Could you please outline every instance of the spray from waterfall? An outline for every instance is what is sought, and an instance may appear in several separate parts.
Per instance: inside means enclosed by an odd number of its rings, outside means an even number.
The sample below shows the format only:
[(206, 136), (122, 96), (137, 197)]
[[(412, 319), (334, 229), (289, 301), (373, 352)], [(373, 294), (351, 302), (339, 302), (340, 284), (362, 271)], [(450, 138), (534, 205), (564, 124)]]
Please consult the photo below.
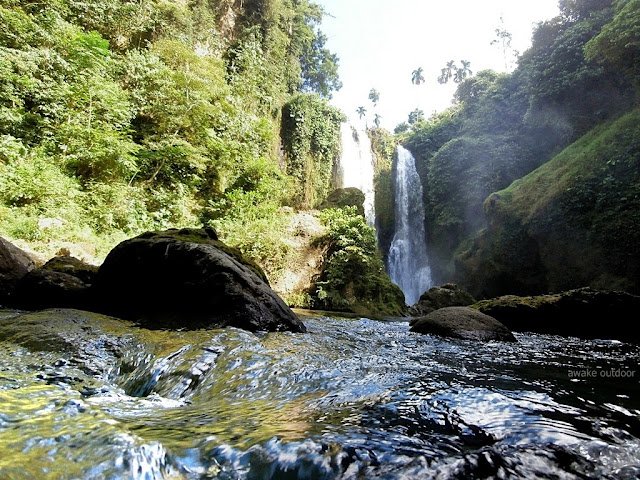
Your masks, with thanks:
[(431, 270), (429, 264), (427, 253), (425, 227), (425, 215), (423, 203), (423, 192), (421, 182), (416, 170), (414, 156), (402, 146), (398, 146), (395, 182), (395, 233), (390, 248), (388, 258), (388, 272), (392, 281), (399, 286), (405, 295), (405, 300), (408, 305), (414, 305), (419, 299), (420, 295), (432, 286)]
[(365, 128), (357, 128), (348, 123), (342, 123), (341, 128), (341, 154), (338, 163), (336, 184), (340, 188), (355, 187), (362, 191), (365, 196), (364, 208), (366, 221), (370, 225), (374, 225), (375, 220), (374, 197), (374, 159), (370, 140)]

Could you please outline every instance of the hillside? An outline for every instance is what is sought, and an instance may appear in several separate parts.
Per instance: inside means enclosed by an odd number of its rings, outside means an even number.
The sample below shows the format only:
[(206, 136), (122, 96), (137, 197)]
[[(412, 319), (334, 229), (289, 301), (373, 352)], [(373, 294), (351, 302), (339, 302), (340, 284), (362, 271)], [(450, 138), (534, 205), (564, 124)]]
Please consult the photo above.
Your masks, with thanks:
[(526, 294), (565, 290), (585, 286), (638, 292), (640, 288), (640, 209), (640, 109), (635, 110), (615, 120), (595, 128), (543, 165), (507, 188), (491, 195), (483, 204), (490, 225), (457, 256), (456, 263), (459, 278), (475, 295), (487, 297), (505, 293)]
[(341, 113), (326, 102), (339, 85), (336, 56), (324, 48), (325, 38), (319, 28), (324, 13), (319, 5), (306, 0), (271, 0), (167, 2), (159, 0), (141, 2), (53, 1), (44, 10), (36, 3), (1, 0), (0, 7), (0, 234), (25, 245), (47, 258), (62, 249), (91, 260), (99, 260), (116, 242), (148, 230), (206, 225), (215, 227), (226, 242), (239, 247), (274, 275), (282, 267), (288, 246), (281, 240), (288, 221), (283, 207), (308, 208), (321, 202), (328, 189), (332, 162), (338, 151)]

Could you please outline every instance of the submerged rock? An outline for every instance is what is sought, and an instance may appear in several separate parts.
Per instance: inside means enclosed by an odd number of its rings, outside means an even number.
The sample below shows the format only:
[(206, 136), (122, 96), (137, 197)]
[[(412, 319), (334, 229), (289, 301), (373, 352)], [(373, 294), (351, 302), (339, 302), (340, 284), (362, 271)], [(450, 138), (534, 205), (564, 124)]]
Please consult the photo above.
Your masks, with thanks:
[(94, 286), (94, 295), (98, 302), (96, 306), (102, 312), (119, 317), (143, 322), (149, 326), (176, 328), (189, 328), (233, 326), (251, 331), (263, 330), (305, 332), (305, 326), (269, 286), (261, 269), (243, 257), (238, 250), (233, 249), (220, 242), (212, 229), (173, 229), (162, 232), (149, 232), (121, 243), (111, 251), (100, 268)]
[(513, 330), (581, 337), (586, 338), (614, 338), (634, 340), (640, 340), (638, 313), (640, 309), (640, 297), (619, 291), (602, 291), (589, 288), (582, 288), (555, 294), (523, 297), (511, 295), (480, 301), (472, 306), (477, 310), (494, 317)]
[(35, 268), (35, 264), (29, 256), (20, 249), (4, 239), (0, 237), (0, 304), (10, 303), (15, 292), (15, 289), (18, 283), (27, 273)]
[(416, 319), (412, 326), (411, 331), (424, 334), (433, 334), (441, 336), (468, 340), (487, 341), (495, 340), (512, 342), (517, 340), (507, 327), (494, 318), (468, 307), (446, 307), (434, 311), (423, 317)]
[(455, 284), (450, 283), (440, 286), (433, 287), (426, 292), (422, 294), (418, 302), (411, 307), (410, 315), (417, 316), (423, 316), (441, 308), (456, 306), (467, 306), (475, 303), (476, 301), (470, 294)]

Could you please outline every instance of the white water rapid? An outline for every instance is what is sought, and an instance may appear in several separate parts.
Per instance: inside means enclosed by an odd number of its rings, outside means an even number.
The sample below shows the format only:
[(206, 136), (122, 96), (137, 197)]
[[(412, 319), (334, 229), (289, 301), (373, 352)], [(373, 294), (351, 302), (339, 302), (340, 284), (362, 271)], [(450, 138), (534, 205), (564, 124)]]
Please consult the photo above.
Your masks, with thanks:
[(426, 245), (425, 223), (425, 214), (423, 204), (423, 192), (421, 182), (416, 170), (414, 158), (410, 152), (402, 146), (398, 146), (395, 182), (395, 233), (390, 248), (388, 258), (388, 272), (392, 281), (399, 286), (405, 295), (405, 300), (408, 305), (414, 305), (419, 299), (420, 295), (432, 286), (431, 270), (429, 264)]
[(342, 123), (341, 128), (341, 153), (337, 170), (337, 188), (355, 187), (362, 191), (365, 196), (364, 208), (366, 221), (370, 225), (374, 225), (375, 220), (374, 197), (374, 159), (370, 140), (365, 128), (357, 128), (348, 123)]

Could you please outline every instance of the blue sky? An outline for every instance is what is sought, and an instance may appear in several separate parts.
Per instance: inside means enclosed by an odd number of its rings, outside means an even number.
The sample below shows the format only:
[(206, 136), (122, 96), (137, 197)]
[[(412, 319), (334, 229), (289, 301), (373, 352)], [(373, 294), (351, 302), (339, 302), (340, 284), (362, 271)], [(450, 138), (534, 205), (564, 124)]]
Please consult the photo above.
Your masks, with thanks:
[[(366, 107), (371, 121), (375, 109), (367, 97), (370, 89), (375, 87), (380, 93), (380, 102), (375, 111), (382, 116), (382, 125), (391, 130), (399, 123), (406, 120), (409, 112), (419, 107), (428, 116), (449, 106), (455, 87), (453, 83), (443, 86), (435, 80), (447, 60), (470, 60), (473, 72), (488, 68), (504, 72), (505, 64), (502, 48), (490, 45), (495, 36), (495, 29), (500, 26), (500, 17), (504, 18), (504, 27), (513, 34), (513, 48), (523, 51), (529, 46), (532, 31), (535, 23), (558, 15), (557, 0), (450, 0), (446, 1), (412, 0), (316, 0), (327, 12), (322, 29), (328, 37), (328, 47), (340, 57), (340, 73), (343, 89), (335, 94), (332, 102), (352, 118), (356, 118), (355, 109), (361, 105)], [(411, 72), (419, 66), (423, 68), (426, 82), (418, 87), (411, 84)]]

